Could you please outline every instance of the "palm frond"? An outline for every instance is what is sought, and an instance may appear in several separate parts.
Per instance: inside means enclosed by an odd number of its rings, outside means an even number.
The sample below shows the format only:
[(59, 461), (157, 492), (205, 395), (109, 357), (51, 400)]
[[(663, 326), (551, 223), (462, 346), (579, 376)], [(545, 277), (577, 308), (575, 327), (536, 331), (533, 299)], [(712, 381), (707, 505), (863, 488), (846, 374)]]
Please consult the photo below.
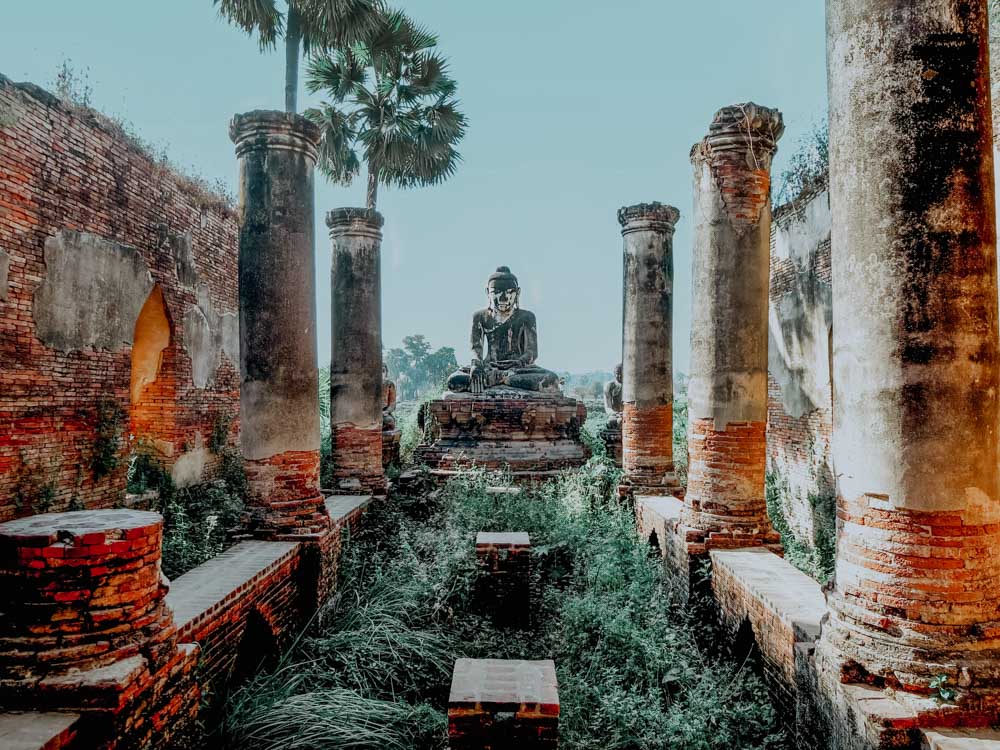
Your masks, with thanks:
[(364, 87), (367, 79), (365, 68), (350, 51), (340, 51), (333, 57), (327, 53), (312, 56), (307, 69), (306, 89), (311, 93), (326, 91), (335, 101), (340, 102)]
[(320, 127), (321, 139), (318, 151), (318, 167), (327, 178), (338, 184), (349, 185), (360, 170), (360, 163), (355, 147), (358, 135), (353, 114), (345, 112), (325, 103), (319, 108), (310, 108), (304, 113), (307, 118)]
[(222, 16), (249, 34), (257, 33), (259, 44), (262, 50), (272, 48), (276, 42), (283, 34), (284, 17), (275, 4), (274, 0), (214, 0)]
[(308, 54), (315, 52), (348, 46), (372, 33), (378, 25), (384, 9), (383, 0), (293, 0), (295, 6), (303, 20), (303, 33), (304, 50)]

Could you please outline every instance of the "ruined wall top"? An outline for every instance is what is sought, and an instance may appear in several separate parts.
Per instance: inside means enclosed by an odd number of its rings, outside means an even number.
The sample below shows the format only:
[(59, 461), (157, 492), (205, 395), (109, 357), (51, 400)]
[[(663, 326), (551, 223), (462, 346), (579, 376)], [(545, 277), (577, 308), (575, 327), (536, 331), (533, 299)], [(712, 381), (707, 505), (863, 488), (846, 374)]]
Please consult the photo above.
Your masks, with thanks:
[(229, 132), (231, 140), (235, 143), (237, 156), (241, 157), (249, 152), (257, 150), (287, 150), (303, 154), (313, 162), (317, 160), (317, 149), (321, 136), (319, 127), (304, 117), (293, 113), (267, 110), (256, 110), (249, 112), (235, 115), (230, 123)]

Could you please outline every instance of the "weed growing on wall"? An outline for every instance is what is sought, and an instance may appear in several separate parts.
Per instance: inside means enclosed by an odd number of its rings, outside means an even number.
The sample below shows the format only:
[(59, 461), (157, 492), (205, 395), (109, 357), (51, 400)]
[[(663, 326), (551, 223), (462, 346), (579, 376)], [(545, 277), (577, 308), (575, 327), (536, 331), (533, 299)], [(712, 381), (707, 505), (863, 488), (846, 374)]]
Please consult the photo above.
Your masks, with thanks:
[(832, 578), (835, 562), (835, 498), (831, 495), (809, 495), (809, 503), (813, 510), (814, 528), (812, 544), (803, 543), (790, 527), (784, 509), (790, 501), (790, 490), (787, 480), (775, 471), (767, 471), (765, 478), (765, 495), (768, 515), (776, 531), (780, 534), (785, 558), (797, 568), (821, 583), (825, 583)]
[(120, 465), (120, 457), (126, 417), (125, 411), (115, 397), (103, 396), (98, 399), (96, 407), (95, 426), (95, 434), (91, 456), (91, 468), (96, 481), (109, 474)]
[[(555, 659), (561, 698), (560, 746), (564, 748), (642, 748), (679, 747), (711, 750), (783, 747), (783, 739), (761, 683), (750, 672), (698, 648), (689, 616), (665, 582), (662, 566), (637, 537), (631, 511), (612, 500), (620, 474), (606, 460), (596, 459), (579, 471), (518, 496), (490, 494), (487, 487), (508, 482), (510, 477), (478, 471), (463, 472), (438, 493), (398, 498), (371, 508), (360, 533), (348, 541), (340, 564), (338, 592), (274, 673), (259, 675), (231, 698), (221, 732), (224, 745), (242, 750), (348, 746), (359, 748), (444, 748), (448, 688), (455, 657)], [(474, 597), (476, 532), (516, 530), (532, 535), (534, 610), (530, 627), (503, 629), (479, 613)]]
[(222, 463), (219, 480), (181, 488), (177, 487), (154, 453), (141, 446), (131, 459), (128, 476), (128, 492), (136, 494), (155, 493), (152, 509), (162, 513), (164, 520), (162, 569), (168, 578), (173, 579), (222, 552), (228, 545), (231, 532), (239, 527), (247, 489), (242, 460), (237, 452), (229, 449), (222, 453)]

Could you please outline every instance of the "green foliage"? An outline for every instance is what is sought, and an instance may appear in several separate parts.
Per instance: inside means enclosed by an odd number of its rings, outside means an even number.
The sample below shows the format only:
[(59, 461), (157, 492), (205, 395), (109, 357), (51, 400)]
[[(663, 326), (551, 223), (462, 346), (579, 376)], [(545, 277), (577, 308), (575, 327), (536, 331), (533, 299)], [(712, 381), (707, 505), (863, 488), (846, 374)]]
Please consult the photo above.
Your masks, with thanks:
[(120, 458), (126, 415), (124, 410), (115, 397), (103, 396), (98, 399), (96, 407), (95, 426), (95, 436), (91, 456), (91, 468), (96, 481), (110, 473), (120, 465)]
[[(760, 682), (748, 672), (700, 651), (692, 636), (692, 622), (665, 581), (659, 560), (650, 560), (646, 544), (636, 537), (632, 512), (613, 500), (620, 473), (600, 458), (558, 480), (514, 496), (489, 493), (488, 487), (510, 483), (503, 473), (463, 471), (439, 493), (378, 504), (368, 511), (362, 531), (348, 541), (340, 564), (338, 593), (274, 674), (261, 675), (231, 698), (223, 730), (226, 746), (245, 750), (349, 746), (360, 748), (446, 748), (444, 722), (451, 668), (455, 657), (555, 659), (561, 699), (560, 745), (565, 748), (695, 748), (699, 750), (782, 747), (783, 738)], [(481, 615), (474, 600), (474, 532), (514, 530), (528, 531), (533, 544), (533, 618), (529, 628), (500, 628)]]
[(209, 438), (209, 448), (211, 452), (217, 455), (222, 455), (228, 444), (229, 433), (232, 423), (232, 416), (221, 412), (216, 415), (213, 425), (212, 432)]
[(688, 401), (686, 385), (680, 390), (675, 385), (673, 408), (673, 455), (676, 473), (681, 486), (687, 486), (689, 456), (687, 435), (688, 429)]
[(390, 376), (396, 384), (399, 398), (408, 400), (419, 399), (430, 393), (439, 394), (444, 387), (447, 377), (459, 367), (452, 347), (442, 347), (433, 352), (430, 344), (423, 335), (404, 336), (402, 348), (394, 348), (387, 351), (384, 358)]
[(89, 82), (89, 67), (79, 71), (70, 59), (64, 58), (57, 70), (56, 77), (52, 84), (56, 95), (65, 102), (77, 107), (90, 108), (93, 90)]
[(835, 526), (835, 498), (834, 494), (810, 495), (808, 500), (812, 509), (814, 533), (811, 543), (805, 543), (792, 531), (785, 514), (785, 507), (791, 500), (791, 493), (787, 480), (776, 471), (767, 471), (765, 479), (765, 495), (768, 515), (776, 531), (780, 534), (786, 559), (797, 568), (821, 583), (825, 583), (831, 579), (834, 573), (836, 549)]
[(392, 185), (403, 188), (439, 184), (453, 174), (461, 158), (455, 146), (465, 136), (466, 120), (455, 99), (456, 83), (448, 74), (446, 61), (434, 49), (438, 38), (399, 11), (376, 11), (375, 24), (355, 41), (316, 55), (309, 64), (306, 87), (311, 93), (323, 92), (329, 99), (304, 113), (322, 129), (319, 159), (320, 170), (332, 181), (349, 186), (364, 162), (368, 171), (367, 208), (376, 209), (378, 185)]
[(370, 16), (379, 3), (368, 0), (290, 0), (285, 13), (274, 0), (214, 0), (214, 4), (218, 6), (220, 15), (250, 35), (256, 35), (261, 51), (273, 49), (279, 40), (284, 40), (288, 25), (288, 16), (292, 11), (296, 16), (296, 28), (301, 35), (306, 53), (313, 48), (352, 41), (355, 33), (370, 24)]
[(222, 552), (227, 547), (230, 532), (239, 525), (247, 491), (247, 486), (241, 458), (237, 452), (227, 448), (221, 455), (222, 461), (219, 480), (181, 488), (177, 487), (154, 453), (145, 446), (141, 447), (131, 458), (128, 475), (128, 491), (139, 494), (154, 490), (157, 494), (154, 508), (164, 516), (164, 523), (162, 568), (168, 578), (173, 579)]
[(400, 462), (402, 466), (409, 466), (413, 464), (415, 451), (420, 444), (433, 442), (434, 436), (432, 432), (433, 419), (431, 418), (428, 406), (429, 402), (441, 395), (441, 390), (426, 395), (417, 403), (399, 404), (396, 414), (398, 426), (401, 432), (400, 441)]
[(799, 141), (786, 169), (782, 172), (778, 181), (779, 186), (774, 199), (775, 206), (793, 201), (815, 189), (826, 181), (829, 170), (829, 126), (825, 115), (822, 120), (814, 124), (810, 130)]
[(949, 679), (947, 675), (942, 674), (933, 676), (929, 684), (930, 689), (935, 692), (935, 698), (942, 702), (950, 702), (955, 700), (957, 696), (957, 691), (953, 688), (948, 686)]

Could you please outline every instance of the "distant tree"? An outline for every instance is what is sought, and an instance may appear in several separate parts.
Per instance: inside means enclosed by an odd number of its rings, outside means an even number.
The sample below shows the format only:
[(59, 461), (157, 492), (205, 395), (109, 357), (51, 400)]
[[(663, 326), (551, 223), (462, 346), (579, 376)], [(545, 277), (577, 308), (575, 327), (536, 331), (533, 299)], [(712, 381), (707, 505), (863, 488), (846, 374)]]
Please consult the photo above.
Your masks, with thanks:
[(432, 352), (430, 344), (422, 334), (404, 337), (402, 347), (388, 350), (383, 357), (391, 376), (396, 382), (400, 397), (404, 399), (416, 399), (429, 392), (434, 391), (442, 387), (447, 376), (458, 368), (454, 349), (446, 346)]
[(826, 180), (829, 172), (829, 125), (825, 114), (822, 120), (813, 124), (812, 128), (799, 139), (795, 151), (790, 158), (787, 166), (780, 175), (774, 201), (777, 206), (797, 199)]
[(352, 44), (362, 34), (373, 29), (376, 11), (381, 7), (381, 0), (288, 0), (283, 13), (274, 0), (213, 0), (222, 16), (251, 35), (256, 33), (261, 51), (269, 50), (275, 47), (279, 39), (283, 41), (285, 48), (285, 111), (296, 113), (300, 54), (308, 54), (314, 50), (335, 45)]
[(305, 114), (322, 128), (323, 138), (320, 147), (319, 167), (331, 181), (349, 185), (365, 163), (367, 169), (367, 208), (375, 210), (379, 184), (407, 188), (440, 183), (453, 174), (461, 158), (455, 147), (465, 134), (466, 118), (458, 109), (455, 81), (448, 75), (446, 60), (434, 51), (438, 38), (398, 11), (377, 13), (377, 25), (359, 41), (314, 56), (308, 70), (307, 89), (313, 93), (323, 91), (330, 99)]

